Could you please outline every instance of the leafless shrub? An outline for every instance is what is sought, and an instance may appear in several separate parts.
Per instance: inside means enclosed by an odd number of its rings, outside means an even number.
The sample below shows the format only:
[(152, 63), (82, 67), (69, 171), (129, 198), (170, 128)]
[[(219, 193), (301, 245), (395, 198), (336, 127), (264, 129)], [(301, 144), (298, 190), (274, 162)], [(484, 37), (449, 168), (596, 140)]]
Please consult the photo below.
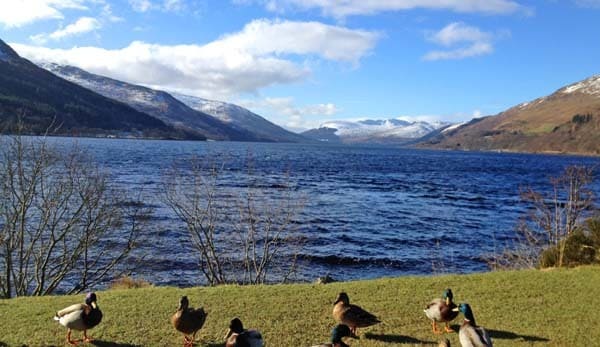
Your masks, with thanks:
[(138, 205), (123, 205), (123, 196), (110, 186), (106, 175), (79, 149), (74, 147), (65, 154), (49, 145), (45, 138), (26, 138), (18, 136), (2, 136), (0, 150), (0, 269), (0, 295), (5, 298), (29, 295), (47, 295), (60, 290), (69, 293), (76, 293), (98, 284), (115, 271), (117, 265), (125, 259), (133, 248), (140, 228), (141, 215), (146, 212)]
[(543, 252), (550, 251), (555, 252), (556, 261), (552, 266), (563, 267), (566, 263), (565, 254), (571, 238), (577, 230), (581, 230), (586, 220), (591, 217), (594, 211), (594, 192), (588, 187), (593, 180), (593, 170), (587, 167), (577, 166), (568, 166), (561, 176), (551, 178), (552, 192), (547, 196), (528, 187), (521, 194), (521, 199), (529, 204), (530, 210), (518, 225), (515, 243), (490, 259), (490, 266), (497, 269), (514, 268), (530, 268), (540, 266), (548, 266), (547, 262), (540, 263), (540, 257)]
[(238, 187), (227, 187), (224, 182), (222, 166), (207, 164), (194, 159), (188, 172), (174, 168), (164, 175), (164, 201), (185, 225), (190, 236), (191, 243), (198, 256), (201, 271), (208, 284), (213, 285), (228, 283), (258, 284), (271, 280), (271, 276), (276, 273), (278, 279), (286, 281), (294, 271), (302, 239), (295, 233), (296, 227), (294, 220), (300, 213), (303, 203), (287, 182), (267, 187), (261, 185), (260, 179), (249, 170), (244, 182), (239, 182)]

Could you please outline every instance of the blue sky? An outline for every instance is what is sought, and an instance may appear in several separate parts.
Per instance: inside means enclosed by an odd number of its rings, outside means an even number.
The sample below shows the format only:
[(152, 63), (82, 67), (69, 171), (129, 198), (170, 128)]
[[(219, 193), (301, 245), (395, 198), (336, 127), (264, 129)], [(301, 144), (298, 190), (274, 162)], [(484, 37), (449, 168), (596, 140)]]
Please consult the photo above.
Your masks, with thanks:
[(495, 114), (511, 106), (548, 94), (561, 87), (600, 72), (600, 0), (369, 0), (1, 0), (0, 5), (0, 37), (28, 59), (51, 61), (78, 66), (92, 72), (151, 87), (241, 104), (278, 124), (294, 130), (314, 127), (327, 120), (405, 118), (459, 122), (483, 115)]

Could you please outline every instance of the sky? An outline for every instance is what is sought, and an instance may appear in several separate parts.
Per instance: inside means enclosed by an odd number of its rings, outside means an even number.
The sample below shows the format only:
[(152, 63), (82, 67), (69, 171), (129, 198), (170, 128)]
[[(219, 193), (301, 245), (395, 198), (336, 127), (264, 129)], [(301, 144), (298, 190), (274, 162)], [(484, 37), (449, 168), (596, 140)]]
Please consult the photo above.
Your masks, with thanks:
[(49, 61), (77, 66), (94, 73), (153, 88), (239, 104), (284, 127), (296, 131), (317, 127), (327, 120), (396, 119), (459, 122), (486, 115), (493, 115), (517, 104), (549, 94), (561, 87), (600, 73), (600, 0), (187, 0), (0, 0), (0, 38), (9, 44), (21, 55), (33, 61)]

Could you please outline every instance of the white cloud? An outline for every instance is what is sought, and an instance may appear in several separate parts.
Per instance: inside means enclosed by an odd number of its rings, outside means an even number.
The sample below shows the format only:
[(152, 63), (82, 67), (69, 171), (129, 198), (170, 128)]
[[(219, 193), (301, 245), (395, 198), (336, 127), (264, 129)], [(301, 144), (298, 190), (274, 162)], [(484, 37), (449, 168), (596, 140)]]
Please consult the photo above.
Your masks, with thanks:
[(3, 0), (0, 12), (0, 23), (9, 28), (20, 27), (40, 20), (57, 19), (65, 18), (60, 10), (67, 9), (71, 9), (84, 10), (88, 8), (85, 6), (86, 0)]
[(461, 22), (456, 22), (448, 25), (439, 31), (433, 34), (429, 38), (429, 40), (435, 43), (445, 46), (450, 46), (464, 42), (487, 42), (491, 40), (492, 34), (482, 31), (478, 28), (469, 26)]
[(132, 9), (137, 12), (145, 12), (159, 10), (157, 11), (170, 12), (179, 12), (183, 11), (188, 8), (188, 3), (184, 0), (164, 0), (160, 1), (156, 0), (129, 0), (129, 3)]
[(101, 11), (101, 17), (106, 20), (110, 22), (123, 22), (125, 19), (121, 17), (117, 16), (113, 14), (111, 5), (109, 4), (104, 4)]
[(494, 36), (492, 33), (482, 31), (478, 28), (467, 25), (461, 22), (456, 22), (448, 25), (439, 31), (428, 35), (428, 40), (439, 45), (446, 47), (446, 50), (435, 50), (428, 53), (422, 58), (425, 60), (433, 61), (438, 60), (461, 59), (489, 54), (493, 52), (494, 48), (492, 43)]
[(154, 8), (156, 6), (149, 0), (129, 0), (129, 3), (133, 10), (139, 12), (146, 12)]
[(168, 11), (172, 11), (176, 12), (184, 10), (186, 6), (183, 0), (165, 0), (163, 5), (165, 10)]
[(81, 17), (75, 23), (70, 24), (63, 28), (49, 34), (41, 34), (35, 35), (30, 37), (32, 41), (39, 43), (44, 43), (49, 39), (57, 41), (68, 37), (75, 36), (90, 32), (98, 29), (101, 27), (101, 23), (97, 19), (90, 17)]
[[(324, 15), (339, 18), (355, 15), (371, 15), (383, 12), (409, 10), (420, 8), (424, 9), (443, 10), (448, 10), (461, 13), (508, 14), (519, 12), (530, 14), (532, 10), (512, 0), (393, 0), (280, 0), (254, 0), (264, 5), (267, 10), (277, 12), (283, 12), (289, 8), (293, 8), (305, 10), (316, 9), (320, 9)], [(234, 3), (246, 3), (251, 2), (250, 0), (234, 0)]]
[(217, 40), (204, 45), (179, 45), (169, 46), (136, 41), (124, 48), (112, 50), (94, 47), (76, 47), (69, 49), (52, 49), (19, 44), (13, 44), (13, 48), (22, 55), (34, 61), (50, 61), (77, 66), (92, 72), (133, 83), (178, 91), (194, 95), (213, 98), (224, 98), (241, 93), (255, 93), (267, 86), (295, 82), (307, 77), (311, 70), (301, 60), (315, 57), (331, 61), (358, 64), (361, 58), (370, 53), (379, 38), (379, 34), (360, 30), (355, 30), (313, 22), (303, 22), (256, 20), (246, 25), (242, 31), (224, 36)]
[(268, 97), (260, 100), (240, 100), (235, 102), (249, 109), (257, 110), (262, 114), (270, 115), (269, 119), (271, 119), (288, 129), (295, 131), (302, 131), (317, 127), (322, 121), (323, 117), (330, 117), (340, 112), (340, 110), (334, 103), (325, 103), (299, 106), (295, 102), (293, 97), (286, 97), (272, 98)]

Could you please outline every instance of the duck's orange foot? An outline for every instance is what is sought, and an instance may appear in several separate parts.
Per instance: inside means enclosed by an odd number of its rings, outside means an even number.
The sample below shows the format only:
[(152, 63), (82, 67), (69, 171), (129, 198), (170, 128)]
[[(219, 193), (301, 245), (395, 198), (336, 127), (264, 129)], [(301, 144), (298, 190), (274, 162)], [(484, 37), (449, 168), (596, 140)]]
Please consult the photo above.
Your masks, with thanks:
[(72, 340), (71, 337), (71, 330), (69, 329), (67, 333), (67, 342), (69, 345), (76, 346), (81, 341), (79, 340)]
[(442, 331), (438, 330), (437, 326), (435, 321), (432, 321), (432, 330), (434, 334), (438, 334), (438, 335), (442, 333)]
[(188, 336), (184, 335), (184, 347), (193, 347), (194, 338), (189, 338)]
[(87, 330), (84, 330), (84, 339), (82, 341), (87, 343), (91, 343), (93, 340), (94, 342), (93, 338), (87, 336)]
[(449, 333), (455, 333), (456, 331), (448, 326), (446, 326), (445, 329), (446, 332)]
[(81, 340), (75, 340), (67, 339), (67, 343), (70, 345), (75, 346), (77, 346)]

